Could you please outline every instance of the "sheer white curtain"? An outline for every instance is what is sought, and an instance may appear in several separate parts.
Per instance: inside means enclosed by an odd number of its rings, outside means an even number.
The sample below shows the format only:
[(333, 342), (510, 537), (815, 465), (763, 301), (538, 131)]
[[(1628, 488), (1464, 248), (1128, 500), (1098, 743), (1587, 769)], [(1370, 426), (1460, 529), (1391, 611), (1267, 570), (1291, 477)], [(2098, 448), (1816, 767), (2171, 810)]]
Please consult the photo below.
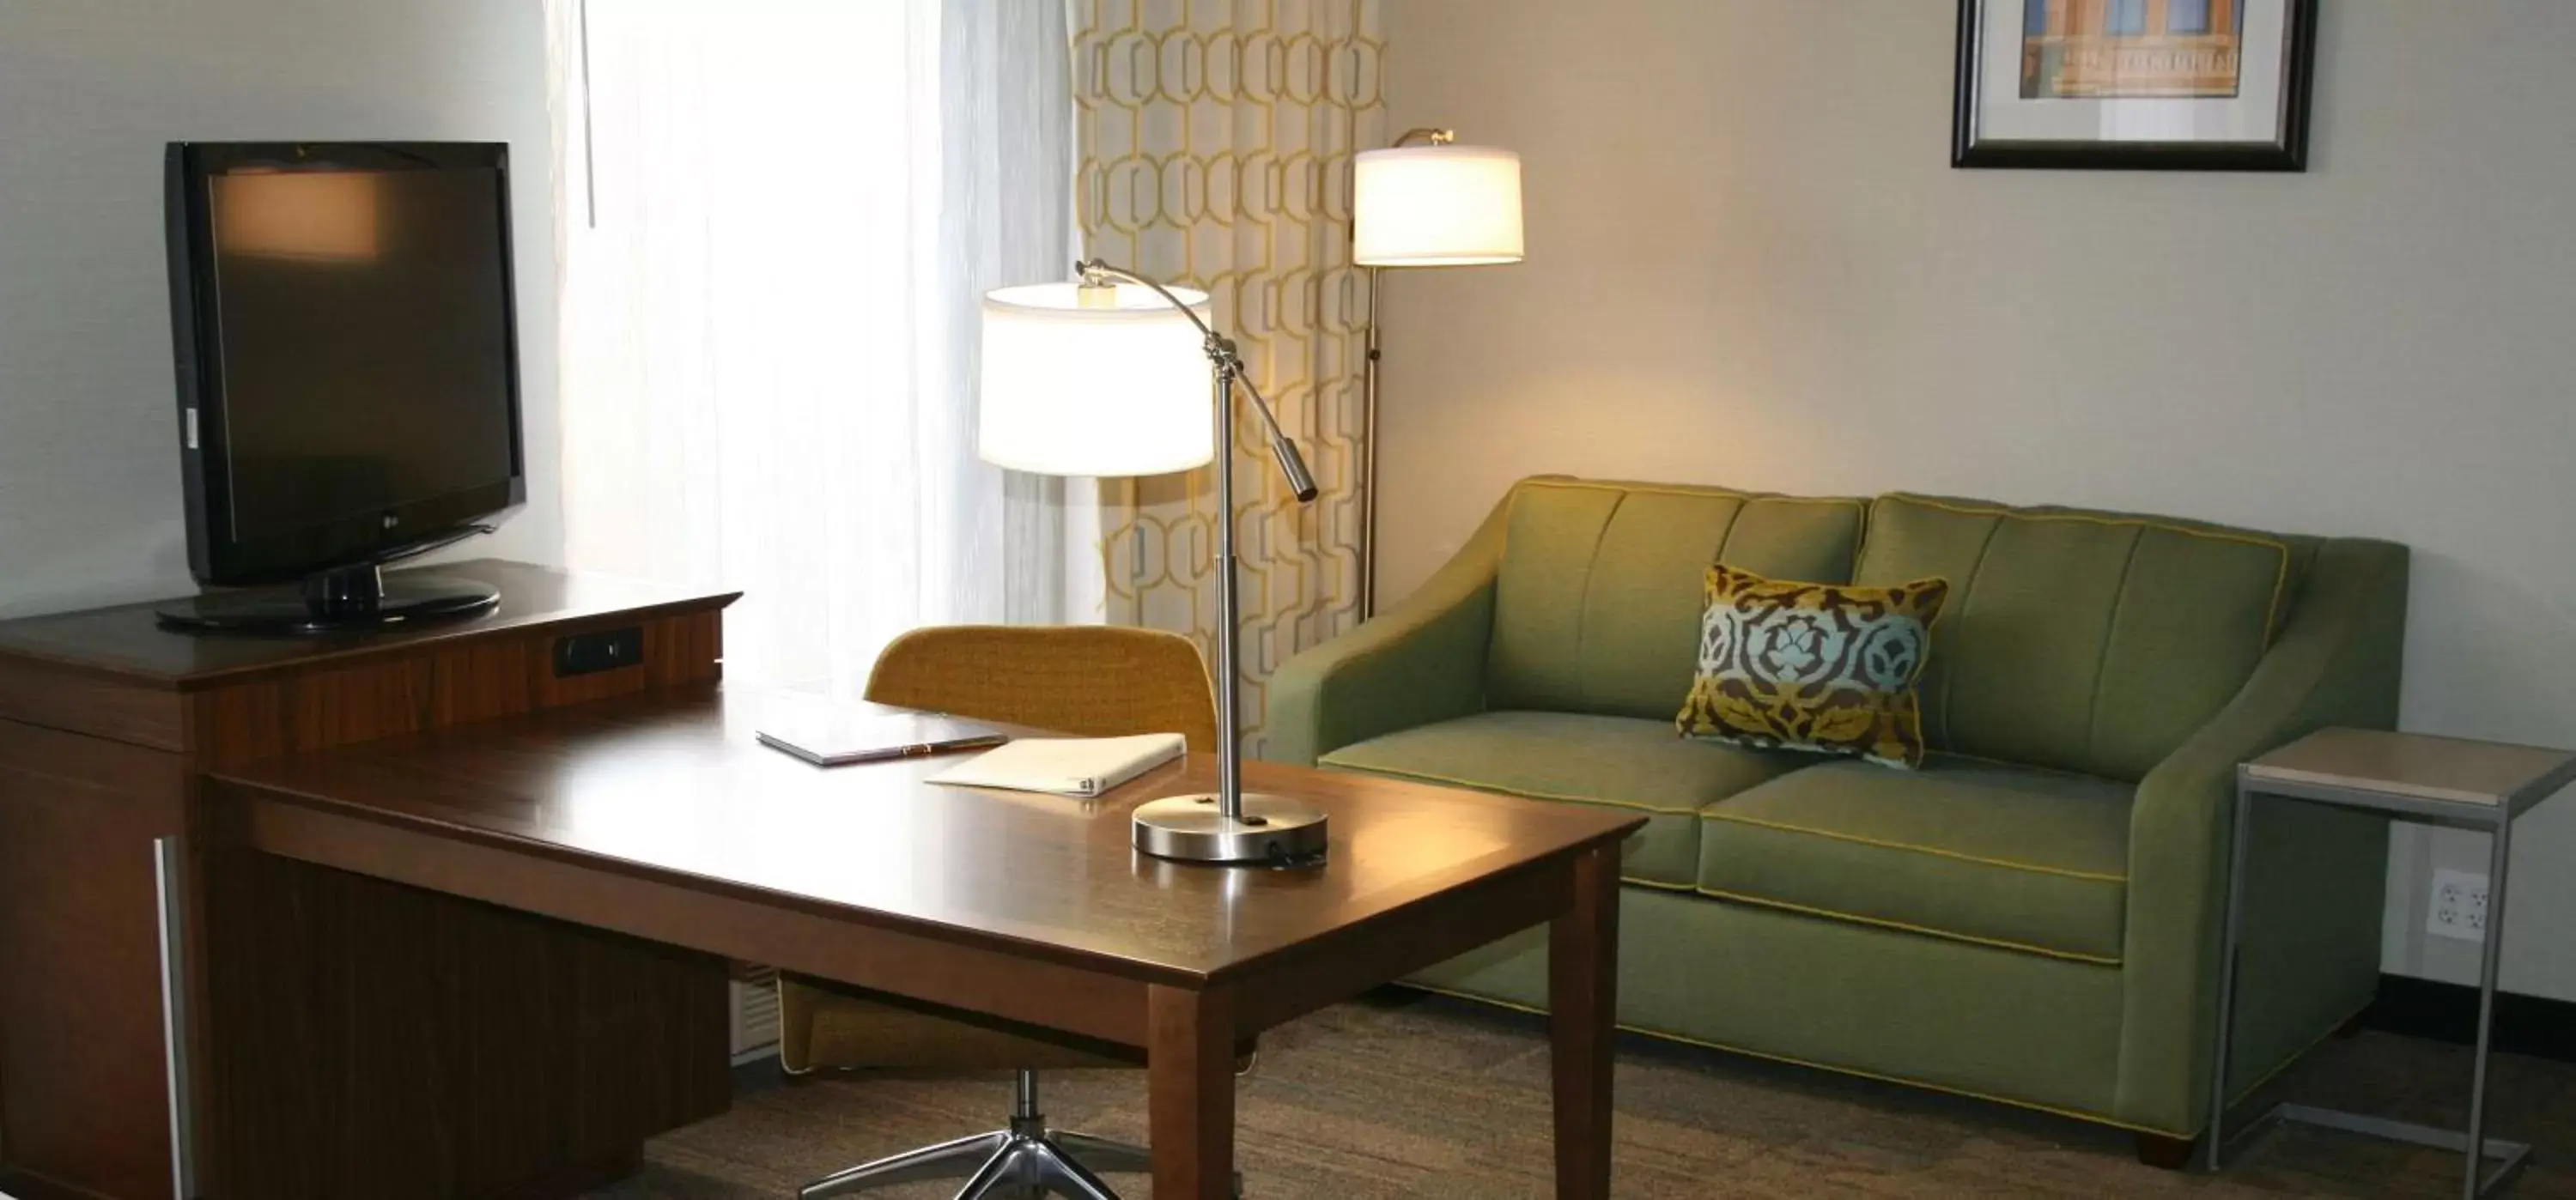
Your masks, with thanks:
[(728, 677), (758, 685), (822, 683), (849, 690), (887, 639), (923, 623), (1098, 619), (1097, 534), (1068, 533), (1061, 486), (986, 467), (973, 449), (979, 295), (1000, 284), (1063, 278), (1070, 264), (1070, 93), (1062, 0), (593, 0), (554, 0), (563, 304), (564, 477), (568, 562), (576, 568), (718, 585), (745, 592), (726, 623)]

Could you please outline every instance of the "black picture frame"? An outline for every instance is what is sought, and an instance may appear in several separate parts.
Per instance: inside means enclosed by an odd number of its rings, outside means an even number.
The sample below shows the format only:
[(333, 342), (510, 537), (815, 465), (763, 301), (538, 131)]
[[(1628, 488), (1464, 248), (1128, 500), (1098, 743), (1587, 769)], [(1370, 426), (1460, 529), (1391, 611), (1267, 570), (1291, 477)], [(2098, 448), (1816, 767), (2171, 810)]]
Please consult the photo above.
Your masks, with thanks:
[(1989, 3), (2019, 3), (2015, 0), (1959, 0), (1955, 74), (1952, 167), (1974, 169), (2154, 170), (2257, 172), (2300, 172), (2306, 169), (2315, 70), (2316, 28), (2321, 0), (2286, 0), (2287, 40), (2282, 68), (2283, 109), (2278, 141), (2257, 147), (2239, 143), (1981, 142), (1976, 133), (1978, 70), (1981, 64), (1980, 33), (1983, 13)]

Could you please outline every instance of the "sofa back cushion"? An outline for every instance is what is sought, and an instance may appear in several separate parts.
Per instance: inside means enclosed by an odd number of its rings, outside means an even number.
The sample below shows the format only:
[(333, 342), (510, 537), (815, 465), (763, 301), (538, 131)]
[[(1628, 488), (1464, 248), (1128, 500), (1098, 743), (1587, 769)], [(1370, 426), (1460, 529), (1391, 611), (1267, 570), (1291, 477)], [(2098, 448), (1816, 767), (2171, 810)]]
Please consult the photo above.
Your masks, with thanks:
[(2058, 509), (2014, 509), (1977, 502), (1889, 494), (1874, 501), (1854, 582), (1874, 586), (1939, 575), (1952, 583), (1948, 601), (1932, 629), (1930, 663), (1919, 684), (1925, 741), (1934, 750), (2131, 781), (2140, 778), (2225, 706), (2251, 674), (2284, 613), (2294, 576), (2294, 549), (2279, 537), (2195, 523)]
[(1669, 720), (1689, 690), (1695, 666), (1705, 567), (1716, 560), (1774, 579), (1848, 583), (1866, 504), (1856, 499), (1787, 497), (1708, 487), (1615, 483), (1541, 476), (1514, 488), (1497, 582), (1488, 667), (1487, 707), (1617, 715)]

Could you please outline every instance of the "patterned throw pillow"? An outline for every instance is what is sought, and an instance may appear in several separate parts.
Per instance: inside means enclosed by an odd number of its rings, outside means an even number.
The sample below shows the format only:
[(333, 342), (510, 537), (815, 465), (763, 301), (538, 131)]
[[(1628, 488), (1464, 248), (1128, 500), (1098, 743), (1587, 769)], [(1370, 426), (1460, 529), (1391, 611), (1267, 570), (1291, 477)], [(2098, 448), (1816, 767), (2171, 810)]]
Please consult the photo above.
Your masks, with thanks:
[(1948, 581), (1932, 578), (1887, 588), (1772, 581), (1722, 564), (1708, 567), (1696, 679), (1676, 722), (1682, 734), (1746, 746), (1856, 755), (1890, 766), (1916, 768), (1925, 756), (1915, 686), (1929, 655), (1929, 628), (1948, 592)]

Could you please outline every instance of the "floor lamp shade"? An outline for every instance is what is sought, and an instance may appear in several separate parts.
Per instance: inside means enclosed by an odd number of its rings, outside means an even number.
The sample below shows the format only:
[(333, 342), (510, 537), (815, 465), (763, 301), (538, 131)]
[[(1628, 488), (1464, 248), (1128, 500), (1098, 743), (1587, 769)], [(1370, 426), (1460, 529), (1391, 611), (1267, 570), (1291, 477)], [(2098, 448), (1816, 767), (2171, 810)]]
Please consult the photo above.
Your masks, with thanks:
[[(1201, 333), (1190, 317), (1148, 288), (1126, 284), (1087, 288), (1069, 282), (1006, 288), (987, 293), (983, 301), (979, 455), (986, 461), (1005, 468), (1043, 474), (1110, 477), (1167, 474), (1203, 466), (1214, 459), (1210, 368)], [(1208, 320), (1208, 296), (1201, 291), (1174, 288), (1175, 297)]]
[(1365, 151), (1356, 155), (1354, 187), (1354, 261), (1361, 266), (1404, 267), (1514, 263), (1524, 258), (1520, 160), (1516, 152), (1488, 147), (1441, 144)]

